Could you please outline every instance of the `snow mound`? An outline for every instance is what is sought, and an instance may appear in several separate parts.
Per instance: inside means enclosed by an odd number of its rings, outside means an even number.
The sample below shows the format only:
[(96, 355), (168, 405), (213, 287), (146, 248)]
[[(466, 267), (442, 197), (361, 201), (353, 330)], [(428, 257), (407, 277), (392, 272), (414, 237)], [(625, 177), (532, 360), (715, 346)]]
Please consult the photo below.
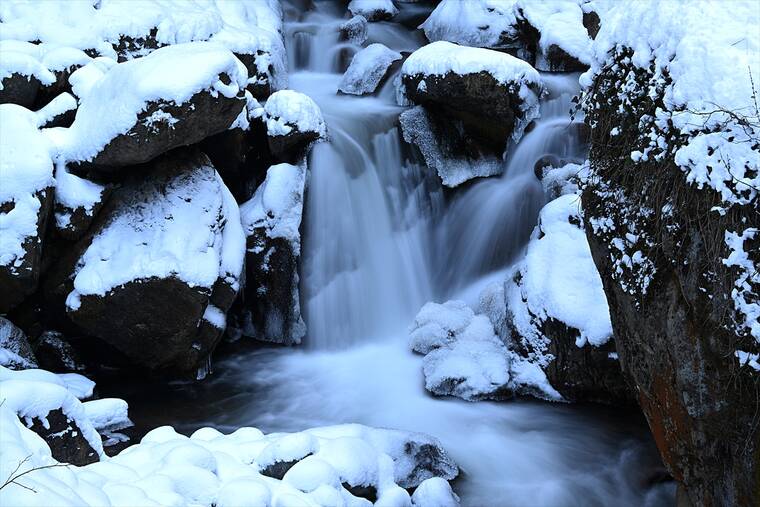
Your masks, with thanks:
[[(18, 51), (0, 50), (0, 80), (4, 80), (14, 74), (23, 76), (28, 80), (35, 77), (41, 84), (48, 85), (54, 83), (56, 79), (54, 74), (34, 56), (30, 54)], [(0, 90), (2, 90), (2, 84), (0, 84)]]
[(462, 301), (448, 301), (442, 304), (431, 302), (426, 303), (415, 317), (414, 322), (410, 328), (410, 345), (413, 351), (423, 354), (427, 354), (433, 350), (447, 345), (466, 329), (474, 317), (473, 311)]
[(15, 104), (1, 104), (0, 110), (0, 183), (0, 254), (0, 266), (6, 266), (13, 272), (15, 268), (19, 268), (30, 254), (25, 244), (30, 243), (38, 244), (41, 236), (38, 225), (45, 201), (50, 190), (46, 190), (54, 185), (52, 161), (48, 142), (38, 129), (39, 118), (35, 113)]
[(213, 167), (207, 164), (167, 175), (160, 169), (144, 180), (124, 188), (114, 199), (119, 199), (119, 204), (80, 258), (74, 274), (74, 289), (67, 298), (67, 308), (75, 311), (79, 306), (79, 297), (85, 295), (105, 296), (111, 289), (130, 282), (153, 278), (177, 278), (191, 287), (211, 288), (218, 279), (226, 280), (235, 289), (242, 270), (245, 238), (240, 222), (238, 206)]
[[(359, 425), (342, 425), (312, 429), (292, 434), (275, 433), (267, 435), (254, 428), (241, 428), (227, 436), (211, 428), (202, 428), (188, 437), (177, 433), (170, 427), (157, 428), (148, 433), (139, 444), (129, 447), (113, 458), (81, 467), (56, 467), (39, 470), (5, 487), (0, 493), (3, 504), (100, 506), (107, 505), (211, 505), (237, 507), (244, 505), (303, 505), (314, 506), (341, 505), (364, 506), (372, 503), (349, 492), (374, 489), (378, 505), (415, 505), (421, 507), (458, 504), (447, 482), (459, 472), (435, 439), (421, 434), (371, 428)], [(4, 452), (0, 460), (0, 470), (9, 477), (19, 462), (27, 458), (18, 471), (56, 464), (45, 443), (21, 424), (12, 411), (0, 406), (0, 436)], [(261, 461), (283, 462), (297, 460), (280, 480), (260, 473)], [(309, 442), (307, 457), (302, 456), (301, 442)], [(421, 491), (412, 498), (403, 488), (415, 488)]]
[(423, 368), (426, 390), (438, 395), (452, 395), (470, 401), (481, 399), (495, 399), (510, 395), (509, 380), (509, 362), (507, 349), (494, 333), (493, 326), (486, 316), (478, 315), (472, 317), (469, 323), (448, 346), (438, 347), (428, 353), (423, 360)]
[[(62, 137), (63, 146), (58, 146), (66, 160), (89, 161), (95, 158), (109, 142), (118, 136), (127, 133), (138, 122), (138, 115), (145, 110), (150, 102), (172, 103), (179, 105), (186, 103), (197, 93), (206, 92), (215, 97), (219, 95), (233, 99), (242, 93), (248, 78), (245, 66), (227, 49), (220, 45), (207, 42), (195, 42), (164, 47), (145, 57), (112, 66), (103, 77), (85, 91), (74, 122)], [(118, 108), (113, 107), (114, 103), (120, 104)]]
[(380, 82), (384, 78), (393, 62), (402, 59), (401, 54), (388, 48), (384, 44), (373, 43), (355, 54), (339, 85), (339, 90), (345, 94), (361, 95), (375, 92)]
[(253, 234), (254, 229), (263, 228), (269, 238), (284, 238), (300, 248), (300, 235), (299, 230), (302, 218), (303, 204), (306, 176), (306, 168), (284, 163), (270, 167), (267, 172), (265, 180), (257, 189), (252, 198), (240, 206), (242, 224), (247, 235)]
[(539, 224), (528, 246), (526, 256), (520, 268), (521, 279), (518, 299), (525, 302), (517, 308), (510, 306), (516, 317), (517, 331), (523, 336), (529, 336), (534, 333), (531, 315), (541, 321), (555, 319), (579, 331), (576, 346), (581, 347), (588, 343), (598, 348), (612, 337), (612, 328), (609, 315), (609, 309), (599, 274), (593, 261), (581, 220), (580, 209), (580, 196), (568, 193), (552, 201), (540, 211)]
[(304, 133), (309, 132), (317, 134), (319, 138), (324, 138), (326, 134), (326, 128), (320, 108), (311, 98), (304, 94), (290, 90), (282, 90), (272, 94), (267, 100), (264, 109), (266, 117), (267, 132), (270, 137), (283, 136), (296, 132)]

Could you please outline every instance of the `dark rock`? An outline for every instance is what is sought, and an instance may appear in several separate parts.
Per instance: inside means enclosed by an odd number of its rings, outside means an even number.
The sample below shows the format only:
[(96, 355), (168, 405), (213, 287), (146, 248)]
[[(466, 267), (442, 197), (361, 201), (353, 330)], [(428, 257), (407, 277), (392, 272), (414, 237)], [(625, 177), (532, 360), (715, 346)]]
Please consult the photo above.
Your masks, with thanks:
[(272, 136), (268, 138), (269, 149), (274, 156), (279, 161), (293, 164), (303, 159), (308, 151), (312, 144), (320, 139), (319, 133), (311, 131), (302, 132), (295, 130), (285, 135)]
[(575, 57), (571, 55), (556, 45), (550, 45), (545, 54), (539, 54), (536, 60), (536, 68), (543, 71), (558, 72), (583, 72), (588, 69), (588, 65), (582, 63)]
[(144, 56), (157, 49), (166, 45), (157, 41), (157, 35), (158, 29), (154, 26), (146, 35), (135, 37), (123, 34), (119, 36), (119, 41), (112, 45), (117, 54), (117, 61), (120, 63)]
[(405, 470), (401, 477), (396, 477), (398, 485), (406, 489), (414, 488), (427, 479), (434, 477), (440, 477), (446, 480), (452, 480), (458, 475), (459, 469), (443, 448), (435, 442), (410, 439), (404, 445), (403, 451), (406, 458), (411, 459), (414, 465), (410, 470)]
[[(301, 316), (298, 271), (301, 247), (299, 231), (305, 191), (305, 168), (286, 164), (270, 167), (265, 181), (257, 190), (252, 199), (241, 206), (241, 218), (247, 237), (245, 277), (246, 283), (241, 295), (238, 326), (244, 335), (264, 341), (288, 345), (299, 344), (307, 329)], [(265, 197), (268, 185), (272, 185), (291, 201), (276, 204), (274, 209), (266, 207), (268, 202)], [(281, 188), (285, 185), (293, 185), (285, 193)]]
[(600, 29), (601, 21), (599, 15), (593, 11), (588, 12), (583, 12), (583, 26), (587, 29), (589, 36), (592, 40), (595, 39)]
[(399, 11), (391, 0), (384, 2), (387, 5), (381, 5), (381, 1), (377, 0), (377, 7), (369, 6), (353, 6), (349, 2), (349, 10), (351, 14), (355, 16), (360, 15), (370, 22), (383, 21), (389, 21), (397, 15)]
[(346, 482), (342, 483), (342, 485), (350, 494), (356, 497), (364, 498), (368, 500), (374, 504), (377, 499), (377, 488), (372, 485), (363, 485), (353, 486)]
[[(273, 478), (278, 480), (282, 480), (286, 473), (301, 460), (283, 461), (277, 461), (267, 466), (258, 472), (262, 475)], [(306, 458), (305, 456), (300, 459)]]
[(544, 155), (535, 162), (534, 167), (534, 174), (539, 180), (543, 179), (546, 170), (562, 167), (563, 164), (557, 156), (553, 155)]
[(0, 89), (0, 104), (5, 103), (12, 103), (31, 108), (35, 102), (39, 90), (41, 85), (40, 81), (34, 76), (27, 76), (17, 73), (12, 73), (11, 75), (2, 79), (2, 89)]
[(0, 364), (8, 368), (16, 370), (21, 369), (36, 368), (38, 367), (36, 358), (24, 332), (10, 321), (0, 316)]
[(37, 419), (33, 419), (30, 429), (42, 437), (50, 448), (53, 458), (62, 463), (69, 463), (76, 466), (82, 466), (99, 461), (99, 457), (96, 451), (84, 437), (81, 430), (74, 421), (68, 418), (60, 408), (49, 412), (46, 417), (47, 425)]
[[(194, 144), (214, 134), (227, 130), (239, 115), (247, 101), (242, 94), (234, 98), (228, 98), (220, 94), (214, 98), (207, 90), (194, 94), (186, 103), (177, 105), (172, 102), (156, 101), (149, 103), (145, 110), (138, 115), (137, 122), (128, 132), (119, 135), (110, 141), (92, 161), (99, 171), (110, 172), (121, 172), (123, 167), (147, 162), (174, 148)], [(161, 110), (178, 121), (170, 125), (167, 121), (154, 122), (149, 120), (153, 114)]]
[(43, 332), (40, 336), (35, 345), (35, 353), (41, 368), (55, 372), (81, 372), (85, 370), (84, 364), (78, 353), (64, 337), (62, 333), (48, 330)]
[(550, 383), (568, 402), (592, 402), (617, 405), (635, 404), (635, 398), (625, 382), (617, 356), (614, 341), (610, 340), (602, 346), (597, 347), (587, 344), (582, 347), (576, 346), (576, 338), (580, 336), (580, 332), (555, 319), (548, 319), (542, 323), (541, 331), (550, 341), (547, 351), (555, 357), (544, 370)]

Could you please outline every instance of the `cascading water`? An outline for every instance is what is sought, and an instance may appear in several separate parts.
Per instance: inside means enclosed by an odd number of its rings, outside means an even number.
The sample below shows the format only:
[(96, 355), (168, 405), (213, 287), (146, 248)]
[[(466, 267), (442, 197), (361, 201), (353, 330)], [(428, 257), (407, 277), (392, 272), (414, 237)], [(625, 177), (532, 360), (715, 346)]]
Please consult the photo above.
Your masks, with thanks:
[[(259, 349), (221, 359), (212, 378), (192, 389), (189, 400), (179, 401), (188, 388), (175, 386), (171, 396), (162, 398), (162, 412), (178, 413), (180, 420), (170, 422), (182, 431), (208, 425), (229, 431), (241, 426), (256, 426), (265, 431), (294, 431), (313, 426), (349, 422), (426, 432), (440, 439), (463, 470), (455, 488), (466, 506), (662, 505), (672, 503), (672, 486), (652, 484), (661, 469), (658, 455), (641, 424), (598, 408), (516, 401), (505, 404), (430, 398), (422, 386), (421, 360), (408, 350), (406, 328), (422, 304), (429, 300), (472, 299), (487, 280), (497, 278), (522, 251), (545, 198), (532, 170), (536, 161), (547, 153), (568, 161), (583, 158), (584, 151), (567, 114), (578, 76), (545, 76), (551, 94), (542, 103), (542, 120), (509, 152), (504, 176), (476, 182), (446, 197), (435, 177), (406, 156), (396, 125), (401, 108), (395, 104), (391, 84), (375, 97), (338, 96), (335, 92), (348, 56), (359, 48), (337, 41), (337, 27), (346, 8), (339, 2), (316, 2), (315, 10), (304, 14), (293, 6), (286, 9), (286, 33), (291, 68), (290, 87), (309, 95), (320, 105), (329, 128), (330, 141), (315, 147), (309, 159), (310, 177), (305, 211), (301, 292), (308, 329), (305, 349)], [(372, 23), (369, 42), (381, 42), (396, 50), (412, 50), (423, 42), (418, 35), (395, 24)]]

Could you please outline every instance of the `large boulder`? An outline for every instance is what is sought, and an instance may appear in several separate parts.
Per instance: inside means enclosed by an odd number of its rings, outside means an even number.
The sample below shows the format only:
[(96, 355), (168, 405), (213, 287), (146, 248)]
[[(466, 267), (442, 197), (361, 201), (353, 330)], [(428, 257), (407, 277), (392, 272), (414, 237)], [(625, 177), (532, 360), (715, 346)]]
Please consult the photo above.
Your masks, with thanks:
[(301, 160), (313, 143), (326, 137), (327, 131), (320, 108), (311, 98), (304, 94), (290, 90), (282, 90), (270, 95), (264, 107), (264, 111), (269, 147), (274, 157), (281, 161), (294, 164)]
[[(620, 362), (644, 412), (666, 467), (680, 484), (685, 502), (694, 505), (757, 505), (760, 500), (760, 432), (757, 425), (760, 342), (760, 241), (759, 226), (760, 150), (755, 101), (757, 85), (749, 75), (757, 72), (757, 59), (746, 48), (760, 48), (760, 35), (751, 30), (740, 48), (728, 35), (758, 22), (757, 6), (736, 2), (728, 12), (722, 5), (702, 4), (675, 5), (666, 3), (628, 4), (625, 15), (603, 24), (597, 37), (599, 58), (583, 81), (589, 87), (583, 102), (591, 131), (590, 182), (583, 195), (586, 234), (607, 295)], [(663, 47), (674, 48), (665, 55), (656, 51)]]
[(144, 57), (118, 64), (110, 68), (101, 79), (93, 84), (81, 101), (75, 120), (69, 129), (61, 134), (61, 150), (68, 161), (87, 162), (106, 172), (124, 172), (124, 167), (146, 162), (176, 147), (194, 144), (231, 126), (246, 105), (244, 93), (247, 81), (247, 72), (244, 65), (228, 50), (218, 44), (197, 42), (163, 47)]
[(0, 47), (0, 104), (11, 103), (30, 108), (34, 105), (39, 90), (42, 85), (51, 85), (56, 82), (56, 76), (42, 64), (36, 56), (15, 46), (6, 45)]
[(243, 306), (241, 328), (242, 334), (264, 341), (290, 345), (299, 343), (306, 332), (300, 309), (299, 274), (298, 270), (301, 248), (300, 231), (306, 182), (306, 167), (280, 163), (269, 168), (266, 178), (249, 201), (241, 205), (240, 212), (246, 236), (246, 284), (241, 298)]
[(195, 151), (172, 153), (152, 164), (149, 175), (131, 178), (116, 192), (101, 212), (99, 220), (54, 268), (46, 286), (47, 297), (56, 305), (65, 305), (68, 318), (87, 334), (101, 339), (121, 352), (137, 365), (154, 370), (167, 370), (182, 374), (194, 372), (204, 362), (216, 345), (225, 327), (225, 314), (237, 293), (243, 263), (244, 239), (237, 205), (206, 156)]
[(0, 313), (6, 313), (36, 289), (40, 275), (43, 240), (48, 219), (53, 202), (53, 166), (47, 141), (38, 129), (38, 118), (36, 114), (16, 104), (2, 104), (0, 108), (0, 185)]
[[(447, 143), (449, 147), (438, 148), (440, 152), (465, 153), (476, 168), (483, 160), (489, 165), (495, 165), (487, 159), (501, 158), (510, 140), (517, 142), (530, 122), (538, 116), (538, 99), (542, 92), (541, 77), (529, 64), (507, 54), (485, 49), (465, 47), (442, 41), (425, 46), (411, 54), (403, 64), (400, 77), (403, 95), (412, 103), (424, 106), (428, 122), (436, 125), (433, 129), (436, 138), (443, 138), (437, 144)], [(469, 176), (465, 174), (452, 178), (442, 176), (446, 185), (454, 186), (471, 177), (482, 175), (475, 172)], [(437, 164), (439, 173), (446, 163)], [(408, 129), (402, 120), (402, 128)]]

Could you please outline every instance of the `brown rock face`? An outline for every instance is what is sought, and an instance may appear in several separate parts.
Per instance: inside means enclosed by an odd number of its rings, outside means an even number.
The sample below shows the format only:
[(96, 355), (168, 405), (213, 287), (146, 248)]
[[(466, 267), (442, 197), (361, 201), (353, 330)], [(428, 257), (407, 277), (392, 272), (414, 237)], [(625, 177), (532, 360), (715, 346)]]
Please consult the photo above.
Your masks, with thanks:
[[(639, 132), (648, 132), (649, 126), (639, 124), (662, 104), (647, 88), (648, 73), (623, 62), (617, 73), (609, 68), (597, 77), (590, 102), (603, 105), (587, 108), (587, 119), (592, 125), (590, 162), (594, 176), (583, 194), (587, 236), (607, 297), (618, 351), (625, 376), (634, 389), (668, 470), (681, 484), (691, 504), (709, 506), (760, 504), (760, 434), (758, 430), (758, 373), (737, 360), (735, 350), (754, 350), (752, 337), (734, 325), (732, 293), (736, 273), (722, 262), (728, 255), (724, 234), (760, 223), (756, 206), (732, 207), (722, 214), (709, 211), (722, 202), (717, 194), (687, 185), (682, 170), (673, 163), (672, 155), (635, 164), (629, 154), (638, 147)], [(642, 90), (641, 95), (622, 105), (617, 94), (619, 78), (635, 71)], [(621, 250), (614, 245), (624, 245), (627, 252), (644, 254), (634, 263), (621, 262)], [(744, 249), (757, 262), (758, 240)], [(612, 127), (618, 127), (619, 136), (609, 136)], [(679, 138), (667, 140), (678, 145)]]

